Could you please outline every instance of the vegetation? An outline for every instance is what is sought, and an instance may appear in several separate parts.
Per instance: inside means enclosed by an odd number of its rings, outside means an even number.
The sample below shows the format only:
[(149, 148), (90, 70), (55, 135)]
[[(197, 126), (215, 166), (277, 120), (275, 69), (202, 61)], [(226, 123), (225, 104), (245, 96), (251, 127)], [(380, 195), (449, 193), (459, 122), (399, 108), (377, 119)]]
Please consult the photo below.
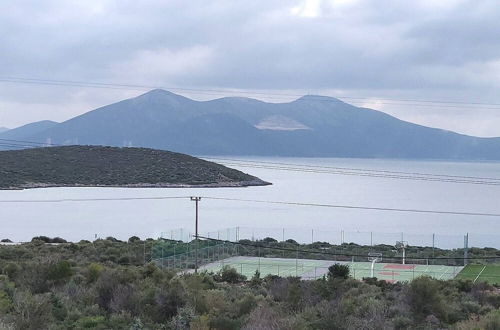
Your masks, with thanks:
[(261, 185), (269, 184), (257, 178), (227, 167), (183, 154), (165, 151), (141, 148), (124, 148), (93, 146), (67, 146), (63, 147), (38, 148), (0, 152), (0, 189), (16, 189), (53, 186), (131, 186), (138, 187), (157, 186), (162, 187), (186, 185), (227, 186)]
[(500, 325), (500, 293), (498, 287), (468, 280), (443, 281), (421, 276), (410, 283), (389, 283), (370, 278), (360, 281), (349, 278), (348, 269), (333, 266), (328, 275), (318, 280), (311, 281), (273, 276), (261, 277), (258, 272), (250, 279), (243, 278), (235, 269), (224, 268), (217, 274), (176, 274), (147, 261), (157, 241), (151, 239), (143, 240), (132, 236), (126, 243), (110, 237), (92, 242), (84, 241), (77, 243), (45, 243), (45, 239), (36, 238), (29, 243), (18, 245), (0, 245), (0, 329), (440, 329), (444, 328), (469, 329), (498, 329)]

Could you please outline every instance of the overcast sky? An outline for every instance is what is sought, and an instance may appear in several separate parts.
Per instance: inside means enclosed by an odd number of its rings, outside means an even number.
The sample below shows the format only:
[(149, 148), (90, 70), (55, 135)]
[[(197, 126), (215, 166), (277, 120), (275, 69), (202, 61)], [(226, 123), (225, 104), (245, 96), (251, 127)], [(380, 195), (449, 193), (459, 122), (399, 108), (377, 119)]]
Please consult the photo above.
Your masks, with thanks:
[[(197, 100), (239, 94), (235, 91), (259, 91), (273, 95), (254, 94), (258, 98), (274, 102), (288, 101), (301, 94), (321, 94), (339, 97), (348, 102), (381, 110), (405, 120), (479, 136), (500, 136), (500, 1), (470, 1), (448, 0), (395, 1), (315, 0), (190, 1), (106, 0), (67, 1), (55, 0), (0, 1), (0, 79), (8, 77), (140, 85), (210, 90), (216, 92), (176, 91)], [(62, 121), (97, 107), (143, 93), (146, 89), (115, 89), (0, 82), (0, 126), (12, 127), (44, 119)], [(482, 106), (465, 104), (394, 101), (394, 99), (454, 102), (489, 103)]]

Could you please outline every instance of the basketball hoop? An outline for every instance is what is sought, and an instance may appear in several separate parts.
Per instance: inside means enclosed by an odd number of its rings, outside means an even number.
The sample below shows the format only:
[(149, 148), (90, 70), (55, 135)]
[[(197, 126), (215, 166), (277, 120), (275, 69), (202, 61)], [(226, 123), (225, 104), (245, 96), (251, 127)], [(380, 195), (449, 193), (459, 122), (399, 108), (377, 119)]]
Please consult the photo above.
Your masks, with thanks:
[(408, 246), (408, 243), (405, 241), (397, 241), (395, 247), (397, 250), (401, 250), (402, 252), (402, 263), (404, 266), (405, 262), (405, 250)]
[(373, 279), (374, 275), (374, 264), (377, 262), (381, 262), (382, 260), (382, 253), (379, 253), (371, 252), (369, 253), (368, 254), (368, 259), (371, 263), (371, 276)]

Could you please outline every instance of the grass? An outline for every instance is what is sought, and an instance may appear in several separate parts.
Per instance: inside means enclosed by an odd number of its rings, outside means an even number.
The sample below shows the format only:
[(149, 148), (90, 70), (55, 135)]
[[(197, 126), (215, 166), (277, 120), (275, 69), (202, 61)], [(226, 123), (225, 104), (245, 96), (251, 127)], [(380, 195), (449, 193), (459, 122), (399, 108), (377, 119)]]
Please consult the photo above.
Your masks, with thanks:
[(475, 265), (469, 264), (458, 274), (457, 278), (462, 279), (469, 279), (475, 282), (486, 282), (492, 284), (500, 284), (500, 265)]

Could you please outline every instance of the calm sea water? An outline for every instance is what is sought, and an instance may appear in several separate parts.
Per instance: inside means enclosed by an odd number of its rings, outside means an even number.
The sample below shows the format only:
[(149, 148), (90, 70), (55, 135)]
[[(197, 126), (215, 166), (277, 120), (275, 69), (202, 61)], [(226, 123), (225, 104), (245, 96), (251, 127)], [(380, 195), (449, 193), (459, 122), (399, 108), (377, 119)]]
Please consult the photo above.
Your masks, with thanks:
[[(273, 186), (240, 188), (171, 189), (99, 188), (55, 188), (18, 191), (0, 191), (0, 200), (27, 200), (142, 197), (177, 196), (204, 196), (327, 204), (487, 213), (500, 213), (500, 186), (421, 181), (321, 173), (310, 173), (251, 168), (239, 169), (273, 183)], [(463, 236), (469, 232), (469, 245), (500, 247), (500, 217), (490, 217), (438, 214), (427, 214), (284, 205), (203, 199), (200, 203), (200, 228), (202, 233), (232, 227), (240, 227), (240, 237), (262, 237), (269, 236), (291, 238), (302, 241), (352, 241), (364, 244), (393, 243), (402, 238), (412, 244), (432, 245), (433, 233), (436, 247), (463, 247)], [(26, 241), (37, 235), (58, 236), (74, 241), (109, 236), (125, 239), (133, 235), (144, 237), (157, 237), (163, 232), (169, 233), (178, 228), (194, 229), (194, 203), (187, 198), (168, 200), (100, 201), (52, 203), (0, 203), (0, 237), (18, 241)], [(396, 171), (500, 178), (500, 163), (469, 163), (350, 159), (244, 158), (249, 160)]]

